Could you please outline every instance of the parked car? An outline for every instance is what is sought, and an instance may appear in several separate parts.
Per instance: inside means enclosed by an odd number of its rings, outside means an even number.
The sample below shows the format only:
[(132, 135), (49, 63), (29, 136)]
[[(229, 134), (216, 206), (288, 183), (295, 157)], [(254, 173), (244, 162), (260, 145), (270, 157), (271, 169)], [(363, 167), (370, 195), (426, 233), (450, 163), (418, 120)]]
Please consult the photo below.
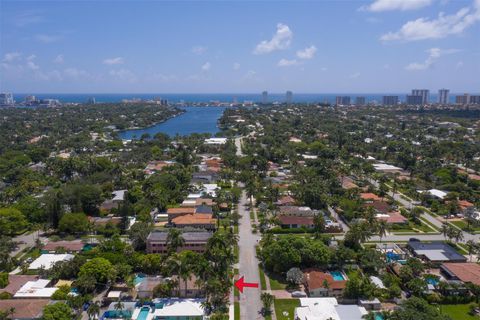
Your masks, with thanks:
[(291, 296), (294, 298), (302, 298), (307, 297), (306, 293), (301, 291), (295, 291), (291, 293)]

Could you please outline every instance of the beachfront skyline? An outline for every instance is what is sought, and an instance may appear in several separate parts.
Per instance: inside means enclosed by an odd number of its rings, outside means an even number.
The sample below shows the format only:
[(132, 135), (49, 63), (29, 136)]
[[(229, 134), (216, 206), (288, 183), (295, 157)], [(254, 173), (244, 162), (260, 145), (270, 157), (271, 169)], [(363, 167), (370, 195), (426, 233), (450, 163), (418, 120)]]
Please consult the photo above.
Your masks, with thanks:
[(66, 2), (23, 1), (19, 2), (0, 0), (1, 52), (0, 90), (19, 92), (91, 93), (141, 92), (210, 93), (261, 92), (284, 92), (288, 90), (305, 93), (328, 92), (408, 92), (413, 88), (429, 88), (433, 91), (445, 87), (454, 92), (479, 92), (477, 75), (480, 71), (480, 1), (390, 0), (361, 1), (281, 2), (158, 2), (108, 1)]

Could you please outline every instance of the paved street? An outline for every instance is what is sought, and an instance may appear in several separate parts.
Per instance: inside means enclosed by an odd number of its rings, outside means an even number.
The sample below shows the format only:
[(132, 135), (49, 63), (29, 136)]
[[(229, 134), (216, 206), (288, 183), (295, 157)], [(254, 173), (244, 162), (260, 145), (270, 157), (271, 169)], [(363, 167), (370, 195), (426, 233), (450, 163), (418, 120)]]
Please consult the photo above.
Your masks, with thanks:
[[(239, 231), (239, 276), (245, 276), (245, 282), (260, 283), (258, 264), (255, 247), (260, 237), (252, 233), (249, 209), (249, 202), (245, 192), (243, 190), (238, 209), (241, 216)], [(248, 320), (263, 319), (263, 316), (259, 312), (261, 311), (262, 305), (260, 298), (260, 288), (245, 288), (243, 294), (240, 294), (240, 315), (242, 320)]]
[(236, 156), (243, 156), (242, 150), (241, 147), (242, 141), (242, 137), (237, 137), (236, 139), (235, 137), (236, 154)]
[[(38, 235), (37, 231), (31, 233), (27, 233), (14, 237), (12, 240), (18, 244), (17, 248), (14, 251), (10, 252), (10, 256), (14, 257), (15, 256), (19, 253), (26, 248), (29, 248), (35, 246), (35, 241)], [(44, 237), (40, 236), (40, 240), (44, 243), (48, 242), (48, 239)]]

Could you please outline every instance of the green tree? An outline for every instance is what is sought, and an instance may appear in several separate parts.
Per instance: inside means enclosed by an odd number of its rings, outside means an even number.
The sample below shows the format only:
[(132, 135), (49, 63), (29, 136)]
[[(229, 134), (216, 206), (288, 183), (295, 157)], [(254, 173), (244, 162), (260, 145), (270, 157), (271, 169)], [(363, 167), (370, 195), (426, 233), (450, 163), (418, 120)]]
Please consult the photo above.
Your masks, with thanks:
[(144, 222), (135, 222), (137, 223), (133, 224), (128, 232), (129, 237), (132, 245), (135, 250), (145, 250), (146, 246), (146, 241), (148, 236), (153, 229), (152, 225), (150, 223)]
[(89, 319), (90, 320), (98, 319), (101, 311), (100, 306), (100, 304), (96, 301), (91, 304), (90, 305), (87, 310), (87, 314)]
[(84, 234), (89, 230), (90, 224), (87, 217), (84, 213), (65, 213), (61, 218), (59, 222), (58, 228), (59, 232), (71, 234)]
[(25, 230), (28, 226), (28, 222), (23, 214), (18, 209), (12, 208), (4, 208), (0, 210), (0, 235), (14, 235), (21, 231)]
[(180, 248), (184, 246), (185, 242), (185, 241), (180, 230), (175, 228), (171, 228), (168, 233), (166, 242), (167, 244), (167, 249), (169, 254), (171, 254), (175, 252)]
[(78, 276), (79, 278), (91, 276), (95, 279), (98, 285), (106, 285), (112, 281), (116, 278), (115, 269), (109, 261), (103, 258), (99, 257), (91, 260), (85, 263), (80, 269)]
[(261, 299), (263, 307), (262, 310), (264, 315), (267, 315), (271, 313), (271, 308), (274, 301), (274, 296), (267, 292), (263, 292), (261, 295)]
[(70, 320), (74, 319), (75, 316), (71, 308), (65, 303), (61, 302), (56, 302), (58, 303), (48, 305), (44, 307), (42, 320)]

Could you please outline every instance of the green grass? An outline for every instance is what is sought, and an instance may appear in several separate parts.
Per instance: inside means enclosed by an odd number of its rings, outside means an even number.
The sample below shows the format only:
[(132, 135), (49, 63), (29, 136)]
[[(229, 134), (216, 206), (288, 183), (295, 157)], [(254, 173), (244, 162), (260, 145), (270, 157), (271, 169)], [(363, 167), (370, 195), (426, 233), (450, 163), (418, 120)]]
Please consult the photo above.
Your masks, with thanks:
[(260, 278), (261, 290), (267, 290), (266, 280), (265, 279), (265, 275), (262, 267), (260, 263), (259, 266), (258, 264)]
[(440, 305), (441, 310), (443, 314), (445, 314), (449, 316), (454, 320), (467, 320), (472, 319), (472, 320), (476, 319), (478, 320), (479, 318), (475, 316), (473, 316), (468, 313), (469, 311), (469, 305), (467, 304), (458, 304), (456, 305)]
[(269, 273), (268, 272), (268, 276), (270, 279), (270, 284), (271, 290), (283, 290), (287, 287), (287, 283), (283, 277), (277, 274)]
[(240, 320), (240, 306), (239, 302), (234, 302), (234, 319), (236, 320)]
[[(275, 299), (274, 305), (275, 307), (275, 312), (277, 320), (294, 320), (294, 311), (296, 307), (300, 306), (300, 303), (298, 299)], [(284, 311), (288, 313), (288, 316), (283, 315)]]
[(475, 227), (471, 225), (470, 224), (470, 228), (468, 228), (468, 224), (465, 221), (461, 220), (459, 221), (452, 221), (448, 222), (463, 230), (467, 231), (471, 231), (475, 232), (480, 231), (480, 227)]

